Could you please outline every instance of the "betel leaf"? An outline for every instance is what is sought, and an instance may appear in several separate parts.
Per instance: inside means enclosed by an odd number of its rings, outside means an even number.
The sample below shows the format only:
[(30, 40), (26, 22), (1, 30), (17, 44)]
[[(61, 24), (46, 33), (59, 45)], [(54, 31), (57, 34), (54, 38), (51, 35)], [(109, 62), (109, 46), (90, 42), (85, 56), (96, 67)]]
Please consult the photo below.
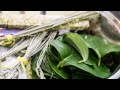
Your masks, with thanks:
[(50, 57), (49, 58), (49, 62), (51, 67), (54, 72), (64, 79), (69, 79), (69, 76), (65, 70), (66, 69), (61, 68), (57, 68), (57, 62)]
[(86, 42), (88, 47), (94, 50), (99, 58), (103, 58), (106, 54), (113, 52), (120, 52), (120, 46), (112, 43), (110, 43), (106, 40), (101, 37), (89, 35), (81, 35)]
[[(53, 79), (55, 74), (50, 67), (48, 61), (47, 63), (47, 59), (45, 62), (42, 62), (41, 67), (44, 73), (45, 73), (46, 71), (47, 75), (51, 76), (52, 74), (53, 73), (54, 73), (53, 76), (52, 75)], [(33, 78), (37, 78), (38, 79), (37, 75), (36, 74), (36, 70), (35, 70), (37, 62), (39, 57), (39, 53), (38, 53), (31, 58), (33, 58), (32, 61), (31, 65), (32, 69), (32, 70), (33, 75), (32, 76)]]
[(45, 76), (49, 76), (51, 78), (62, 78), (55, 72), (54, 71), (51, 66), (49, 61), (48, 60), (48, 56), (46, 54), (47, 59), (46, 57), (45, 61), (42, 62), (41, 67), (43, 71)]
[(45, 72), (44, 74), (46, 77), (46, 79), (58, 79), (60, 78), (54, 75), (52, 75), (50, 74)]
[(59, 61), (60, 60), (58, 56), (57, 58), (58, 54), (54, 47), (48, 47), (48, 50), (46, 52), (49, 56), (53, 56), (51, 57), (53, 58), (57, 61)]
[(32, 78), (35, 79), (39, 79), (39, 78), (36, 73), (36, 69), (35, 71), (37, 61), (39, 57), (39, 53), (38, 53), (32, 57), (31, 67), (32, 69)]
[[(52, 78), (61, 78), (60, 76), (58, 76), (59, 75), (54, 72), (54, 70), (53, 71), (48, 60), (46, 59), (46, 57), (45, 57), (45, 60), (43, 60), (43, 62), (41, 63), (41, 68), (42, 69), (45, 76), (49, 76), (50, 78), (52, 77)], [(34, 56), (33, 56), (33, 60), (32, 61), (33, 78), (36, 78), (37, 75), (36, 75), (36, 72), (35, 72), (36, 70), (35, 69), (36, 68), (36, 64), (39, 57), (39, 53)], [(38, 77), (37, 78), (38, 78)]]
[[(53, 44), (51, 41), (53, 48), (54, 46), (57, 51), (58, 51), (57, 54), (58, 52), (60, 56), (64, 58), (59, 58), (61, 59), (58, 65), (58, 67), (62, 67), (61, 68), (65, 66), (73, 66), (83, 70), (97, 77), (104, 78), (108, 77), (110, 75), (110, 71), (109, 70), (105, 65), (101, 64), (102, 65), (98, 67), (96, 63), (96, 58), (92, 58), (94, 57), (91, 55), (90, 56), (86, 62), (84, 63), (77, 63), (82, 60), (81, 56), (75, 52), (73, 47), (71, 47), (68, 45), (60, 41), (56, 40), (55, 39)], [(50, 60), (51, 62), (53, 61), (51, 60)], [(67, 53), (64, 53), (65, 52)], [(64, 54), (66, 55), (63, 55)]]
[(59, 63), (59, 66), (63, 67), (68, 66), (73, 66), (83, 70), (90, 73), (91, 74), (97, 77), (102, 78), (106, 78), (111, 74), (109, 68), (108, 69), (105, 65), (101, 64), (101, 66), (97, 66), (96, 61), (96, 60), (91, 54), (90, 56), (86, 62), (87, 63), (79, 63), (77, 62), (83, 59), (77, 54), (74, 54), (70, 55), (70, 56), (66, 58), (62, 61)]
[(37, 61), (39, 57), (39, 53), (38, 53), (32, 57), (32, 61), (31, 66), (33, 71), (37, 71), (35, 70)]
[(101, 79), (98, 77), (96, 77), (93, 75), (80, 69), (77, 69), (73, 71), (72, 74), (72, 79)]
[(58, 40), (54, 40), (49, 44), (52, 46), (58, 51), (56, 52), (59, 52), (60, 59), (62, 60), (72, 54), (76, 52), (72, 47), (66, 44), (65, 44), (62, 42)]
[(59, 36), (55, 39), (60, 41), (63, 42), (64, 40), (64, 35), (60, 35), (62, 36)]
[(67, 33), (64, 38), (65, 43), (69, 44), (70, 45), (76, 49), (81, 55), (83, 59), (84, 60), (79, 61), (79, 63), (84, 62), (88, 60), (89, 52), (88, 48), (84, 40), (79, 34), (73, 33)]
[(36, 74), (36, 72), (32, 71), (32, 79), (39, 79), (39, 78)]

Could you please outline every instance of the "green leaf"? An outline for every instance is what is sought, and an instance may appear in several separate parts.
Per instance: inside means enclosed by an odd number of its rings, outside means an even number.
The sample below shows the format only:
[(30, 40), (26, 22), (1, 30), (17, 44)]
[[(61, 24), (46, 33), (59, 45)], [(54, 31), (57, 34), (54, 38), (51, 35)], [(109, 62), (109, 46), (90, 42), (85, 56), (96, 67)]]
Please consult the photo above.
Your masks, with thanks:
[(38, 53), (32, 57), (32, 63), (31, 64), (32, 70), (36, 72), (35, 67), (36, 69), (36, 64), (39, 57), (39, 53)]
[(52, 74), (53, 72), (53, 71), (50, 66), (48, 60), (46, 58), (45, 62), (42, 62), (41, 67), (43, 71), (44, 72), (48, 72), (46, 73)]
[(32, 73), (32, 79), (39, 79), (39, 78), (33, 70)]
[(107, 42), (106, 40), (102, 38), (97, 36), (87, 35), (80, 35), (83, 37), (87, 44), (87, 46), (95, 51), (98, 57), (98, 58), (102, 58), (107, 54), (113, 52), (120, 52), (120, 46), (112, 43)]
[(44, 75), (47, 76), (46, 79), (59, 79), (58, 76), (53, 75), (55, 74), (52, 75), (48, 73), (45, 72)]
[[(61, 58), (62, 57), (58, 65), (57, 64), (58, 63), (54, 64), (56, 66), (57, 65), (57, 67), (72, 66), (76, 67), (90, 73), (91, 74), (97, 77), (104, 78), (108, 77), (110, 75), (110, 71), (109, 70), (105, 65), (101, 64), (102, 65), (98, 67), (96, 61), (97, 61), (96, 58), (94, 58), (90, 53), (90, 55), (87, 61), (83, 63), (79, 63), (77, 62), (82, 61), (82, 59), (80, 55), (75, 52), (74, 48), (73, 48), (68, 45), (63, 43), (63, 42), (57, 40), (53, 40), (55, 41), (51, 42), (51, 46), (55, 46), (53, 47), (57, 50), (57, 54), (58, 52)], [(54, 62), (54, 60), (49, 60), (52, 62)]]
[[(53, 79), (55, 74), (54, 72), (51, 68), (47, 60), (44, 61), (46, 62), (42, 62), (41, 67), (43, 71), (44, 74), (46, 72), (48, 74), (45, 74), (51, 76), (53, 72)], [(32, 70), (33, 75), (32, 73), (33, 80), (34, 79), (39, 79), (39, 78), (36, 74), (36, 70), (35, 70), (38, 58), (39, 58), (39, 53), (38, 53), (32, 57), (33, 59), (31, 64)]]
[(60, 36), (59, 36), (55, 39), (58, 40), (62, 42), (64, 41), (64, 35)]
[(41, 67), (43, 71), (46, 76), (50, 76), (50, 79), (52, 75), (52, 78), (57, 78), (55, 77), (60, 78), (62, 78), (55, 72), (54, 71), (50, 65), (50, 62), (48, 60), (49, 56), (47, 55), (45, 56), (47, 57), (43, 63), (42, 61)]
[(69, 79), (69, 76), (63, 68), (57, 68), (57, 63), (56, 62), (52, 60), (53, 59), (49, 57), (49, 61), (50, 65), (54, 72), (60, 76), (64, 79)]
[(52, 46), (56, 49), (59, 54), (60, 59), (62, 60), (72, 54), (76, 52), (72, 47), (66, 44), (65, 44), (62, 42), (58, 40), (54, 40), (49, 44)]
[(89, 73), (79, 69), (76, 70), (72, 72), (72, 79), (98, 79), (100, 78), (96, 77), (93, 75)]
[(64, 39), (65, 43), (69, 44), (70, 45), (76, 49), (80, 54), (82, 56), (83, 60), (79, 61), (79, 63), (84, 62), (88, 60), (89, 52), (88, 48), (84, 40), (80, 35), (73, 33), (67, 33)]
[(53, 58), (57, 61), (61, 60), (57, 57), (58, 55), (58, 54), (55, 48), (53, 47), (48, 47), (47, 51), (46, 52), (49, 56), (53, 56), (51, 57)]
[(102, 78), (107, 78), (110, 74), (110, 72), (109, 67), (108, 69), (105, 65), (101, 64), (101, 66), (97, 66), (96, 61), (96, 60), (91, 54), (90, 56), (86, 62), (84, 63), (78, 63), (78, 61), (82, 60), (79, 55), (75, 54), (73, 54), (63, 60), (59, 63), (59, 66), (63, 67), (66, 66), (73, 66), (83, 70), (90, 73), (91, 74), (97, 77)]
[(37, 61), (39, 57), (39, 53), (38, 53), (32, 57), (31, 67), (32, 69), (32, 78), (35, 79), (39, 79), (39, 78), (36, 74), (36, 69), (35, 71)]

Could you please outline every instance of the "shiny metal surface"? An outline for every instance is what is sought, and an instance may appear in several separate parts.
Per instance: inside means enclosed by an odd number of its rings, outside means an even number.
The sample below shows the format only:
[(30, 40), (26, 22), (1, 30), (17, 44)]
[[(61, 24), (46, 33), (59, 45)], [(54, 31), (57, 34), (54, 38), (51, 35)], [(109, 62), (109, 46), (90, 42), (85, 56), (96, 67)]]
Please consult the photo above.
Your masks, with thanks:
[[(114, 12), (104, 11), (100, 11), (101, 17), (100, 22), (101, 20), (101, 28), (99, 32), (101, 36), (102, 36), (109, 41), (117, 44), (120, 45), (120, 22), (119, 18), (120, 18), (117, 14), (117, 17), (114, 13), (113, 15)], [(120, 77), (120, 68), (119, 66), (110, 77), (107, 78), (109, 79), (119, 79)]]
[(120, 45), (120, 22), (112, 13), (107, 11), (102, 11), (104, 12), (99, 12), (101, 13), (101, 17), (100, 22), (101, 20), (101, 25), (100, 34), (109, 41)]

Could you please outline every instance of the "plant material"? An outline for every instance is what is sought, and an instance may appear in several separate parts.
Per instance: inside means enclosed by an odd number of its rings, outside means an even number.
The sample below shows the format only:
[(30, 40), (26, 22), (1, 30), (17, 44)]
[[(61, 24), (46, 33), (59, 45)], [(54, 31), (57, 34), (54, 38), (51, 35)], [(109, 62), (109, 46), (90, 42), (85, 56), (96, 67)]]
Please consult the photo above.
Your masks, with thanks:
[[(30, 78), (32, 77), (28, 74), (31, 74), (30, 69), (31, 71), (30, 66), (31, 66), (28, 60), (30, 60), (31, 56), (32, 56), (38, 52), (35, 51), (39, 51), (40, 47), (42, 44), (41, 43), (44, 39), (47, 34), (47, 32), (43, 32), (41, 35), (41, 33), (36, 36), (34, 36), (31, 40), (29, 39), (30, 40), (29, 43), (27, 42), (22, 43), (23, 46), (24, 44), (24, 48), (20, 46), (22, 45), (21, 44), (19, 45), (15, 45), (17, 46), (13, 47), (11, 51), (14, 53), (11, 53), (10, 52), (9, 50), (9, 53), (7, 51), (6, 53), (8, 53), (7, 55), (9, 54), (10, 53), (11, 54), (10, 55), (15, 54), (16, 54), (17, 51), (18, 53), (18, 49), (20, 52), (20, 48), (22, 50), (23, 48), (24, 50), (26, 46), (28, 46), (27, 50), (24, 56), (22, 57), (19, 56), (17, 59), (17, 63), (13, 63), (16, 64), (16, 65), (20, 63), (21, 63), (22, 69), (23, 67), (24, 73), (25, 71), (28, 77), (29, 78)], [(6, 68), (10, 68), (12, 66), (8, 67), (10, 66), (6, 67)]]
[(57, 68), (56, 65), (57, 67), (57, 62), (51, 61), (54, 59), (50, 58), (50, 55), (48, 58), (50, 59), (48, 59), (51, 69), (52, 67), (52, 69), (57, 75), (58, 76), (64, 79), (69, 79), (69, 76), (63, 68)]
[(47, 34), (47, 32), (42, 32), (44, 33), (41, 33), (33, 37), (28, 47), (27, 46), (27, 50), (24, 56), (25, 57), (28, 59), (39, 51), (42, 47), (42, 43), (44, 39)]
[[(90, 54), (88, 59), (87, 61), (82, 63), (77, 63), (81, 60), (82, 62), (82, 59), (80, 55), (78, 54), (74, 48), (60, 41), (56, 40), (55, 39), (52, 43), (51, 41), (51, 45), (56, 49), (58, 54), (56, 55), (60, 55), (60, 59), (59, 57), (60, 60), (57, 66), (55, 67), (60, 67), (62, 68), (66, 66), (73, 66), (83, 70), (90, 73), (91, 74), (97, 77), (104, 78), (108, 77), (110, 74), (110, 72), (108, 68), (103, 64), (102, 65), (98, 67), (96, 63), (96, 58), (91, 54)], [(52, 60), (51, 60), (51, 62), (56, 62)]]
[(65, 42), (73, 47), (79, 52), (83, 59), (82, 61), (79, 61), (79, 63), (87, 61), (89, 55), (89, 51), (85, 41), (83, 39), (80, 35), (73, 33), (68, 33), (67, 35), (66, 33), (64, 40)]
[[(82, 13), (78, 11), (79, 12), (76, 12), (73, 14), (63, 17), (59, 19), (54, 20), (43, 25), (37, 26), (33, 26), (17, 33), (18, 34), (13, 35), (13, 38), (17, 38), (21, 37), (28, 36), (38, 33), (42, 32), (43, 31), (55, 30), (59, 30), (61, 27), (66, 26), (66, 27), (71, 26), (70, 24), (71, 24), (73, 25), (72, 26), (77, 23), (78, 23), (82, 20), (88, 20), (92, 18), (90, 17), (94, 18), (93, 17), (95, 18), (97, 16), (98, 18), (99, 14), (98, 12), (90, 11), (82, 12)], [(1, 38), (2, 40), (6, 38)], [(88, 28), (88, 23), (87, 26)]]
[(3, 53), (4, 54), (0, 57), (0, 61), (1, 60), (5, 58), (14, 54), (16, 54), (27, 47), (29, 44), (31, 40), (32, 39), (25, 39), (27, 40), (22, 40), (17, 43), (11, 48), (7, 51)]
[(86, 42), (87, 46), (90, 48), (94, 50), (97, 55), (99, 60), (98, 65), (99, 66), (100, 66), (101, 58), (102, 58), (107, 54), (111, 53), (112, 52), (120, 52), (120, 46), (109, 42), (106, 40), (102, 38), (97, 36), (87, 35), (81, 35)]
[[(103, 79), (109, 77), (111, 73), (111, 69), (103, 62), (100, 61), (105, 60), (106, 60), (108, 54), (120, 52), (120, 46), (110, 43), (104, 39), (100, 37), (91, 35), (83, 34), (72, 33), (70, 31), (73, 30), (86, 30), (85, 32), (83, 31), (82, 32), (86, 33), (88, 29), (92, 29), (93, 31), (94, 25), (96, 29), (99, 25), (95, 23), (99, 21), (99, 16), (101, 15), (97, 12), (91, 11), (87, 11), (83, 12), (75, 12), (70, 15), (60, 18), (42, 25), (36, 25), (28, 28), (13, 35), (10, 40), (15, 39), (16, 41), (19, 37), (22, 40), (18, 42), (11, 48), (8, 51), (3, 54), (1, 54), (0, 61), (0, 65), (3, 70), (9, 70), (6, 72), (18, 70), (15, 74), (10, 76), (8, 74), (4, 77), (11, 78), (25, 78), (29, 79), (33, 78), (48, 79), (71, 79), (78, 78), (76, 79), (95, 78), (101, 78)], [(12, 55), (16, 55), (17, 56), (16, 61), (16, 63), (12, 63), (15, 65), (13, 65), (9, 63), (10, 66), (4, 65), (1, 64), (5, 61), (7, 61), (4, 59)], [(67, 32), (67, 33), (63, 31), (62, 35), (59, 31), (59, 29), (63, 29), (61, 30), (68, 29), (69, 31), (70, 33)], [(0, 40), (4, 40), (8, 40), (5, 44), (9, 41), (9, 37), (8, 39), (4, 38), (0, 38)], [(5, 75), (5, 71), (4, 73), (0, 74), (0, 77)], [(7, 66), (7, 68), (3, 69), (4, 66)], [(11, 45), (13, 44), (8, 44)]]
[(0, 46), (9, 47), (13, 46), (15, 43), (15, 39), (12, 38), (12, 35), (7, 35), (5, 36), (6, 38), (7, 39), (0, 41)]
[[(42, 79), (45, 79), (40, 77), (43, 77), (44, 77), (44, 76), (41, 69), (41, 64), (45, 56), (45, 54), (50, 42), (53, 40), (54, 40), (55, 36), (56, 38), (57, 32), (51, 32), (45, 40), (46, 41), (42, 44), (43, 46), (40, 51), (40, 54), (36, 64), (35, 70), (38, 76), (39, 77)], [(39, 73), (40, 70), (41, 73)]]

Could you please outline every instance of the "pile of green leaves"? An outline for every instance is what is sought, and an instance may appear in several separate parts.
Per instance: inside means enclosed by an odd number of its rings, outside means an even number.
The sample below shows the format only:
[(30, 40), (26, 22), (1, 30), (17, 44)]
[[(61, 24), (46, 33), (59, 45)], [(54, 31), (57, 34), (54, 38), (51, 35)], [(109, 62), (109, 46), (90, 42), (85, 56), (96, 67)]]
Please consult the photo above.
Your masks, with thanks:
[[(113, 72), (111, 72), (109, 67), (102, 62), (103, 58), (107, 55), (111, 53), (119, 53), (120, 51), (120, 46), (117, 45), (112, 43), (107, 42), (106, 40), (100, 37), (91, 35), (79, 34), (73, 33), (69, 32), (71, 33), (66, 33), (65, 35), (59, 36), (54, 40), (51, 42), (46, 52), (46, 55), (41, 65), (42, 71), (43, 69), (44, 74), (47, 79), (86, 79), (103, 78), (101, 79), (108, 78), (111, 74)], [(38, 55), (34, 56), (37, 57), (32, 61), (34, 62), (32, 65), (33, 71), (35, 71), (34, 69), (36, 64), (35, 63), (37, 60)]]

